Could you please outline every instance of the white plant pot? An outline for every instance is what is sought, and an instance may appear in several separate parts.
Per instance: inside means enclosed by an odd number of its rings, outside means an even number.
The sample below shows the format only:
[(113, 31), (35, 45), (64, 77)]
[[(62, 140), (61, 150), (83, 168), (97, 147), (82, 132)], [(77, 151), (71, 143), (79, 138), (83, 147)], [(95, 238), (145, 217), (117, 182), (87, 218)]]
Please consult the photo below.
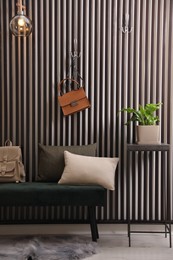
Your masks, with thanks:
[(136, 127), (136, 143), (139, 144), (159, 144), (161, 143), (160, 138), (160, 126), (158, 125), (139, 125), (137, 126)]

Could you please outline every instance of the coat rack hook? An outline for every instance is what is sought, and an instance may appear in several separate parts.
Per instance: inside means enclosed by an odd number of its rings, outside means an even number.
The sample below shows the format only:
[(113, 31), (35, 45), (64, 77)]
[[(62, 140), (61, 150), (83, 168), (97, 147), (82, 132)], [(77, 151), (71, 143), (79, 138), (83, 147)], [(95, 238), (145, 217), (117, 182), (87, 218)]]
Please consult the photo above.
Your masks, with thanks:
[(130, 17), (128, 13), (126, 13), (124, 17), (124, 19), (123, 26), (119, 28), (123, 33), (131, 33), (133, 29), (133, 27), (130, 27), (129, 24), (129, 17)]
[(74, 40), (74, 50), (75, 51), (71, 52), (71, 56), (74, 60), (74, 58), (79, 58), (81, 56), (81, 52), (78, 52), (77, 48), (78, 50), (78, 42), (76, 38)]

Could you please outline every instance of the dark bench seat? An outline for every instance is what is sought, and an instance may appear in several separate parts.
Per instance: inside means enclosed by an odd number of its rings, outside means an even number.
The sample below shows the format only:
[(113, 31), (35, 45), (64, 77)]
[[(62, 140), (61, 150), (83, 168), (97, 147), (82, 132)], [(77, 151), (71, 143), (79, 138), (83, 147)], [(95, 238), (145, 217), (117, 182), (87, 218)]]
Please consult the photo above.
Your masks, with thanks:
[(27, 182), (18, 184), (14, 183), (0, 183), (0, 206), (88, 206), (89, 219), (91, 228), (92, 238), (93, 241), (97, 241), (98, 236), (98, 232), (96, 219), (95, 212), (96, 206), (104, 206), (106, 201), (106, 189), (100, 186), (96, 185), (73, 186), (69, 185), (60, 185), (56, 183), (47, 183), (33, 182), (31, 183)]

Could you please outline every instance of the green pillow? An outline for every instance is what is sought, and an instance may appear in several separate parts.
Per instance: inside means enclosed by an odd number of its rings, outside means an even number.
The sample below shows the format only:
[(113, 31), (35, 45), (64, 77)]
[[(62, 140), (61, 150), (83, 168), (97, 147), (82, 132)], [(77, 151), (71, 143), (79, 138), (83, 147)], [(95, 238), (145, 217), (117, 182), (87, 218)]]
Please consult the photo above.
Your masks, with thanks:
[(64, 151), (68, 151), (75, 154), (89, 156), (96, 156), (96, 150), (97, 146), (96, 143), (94, 144), (78, 146), (53, 146), (43, 145), (39, 144), (38, 149), (39, 147), (38, 160), (38, 172), (37, 181), (44, 182), (58, 182), (60, 179), (63, 172), (65, 166), (64, 157)]

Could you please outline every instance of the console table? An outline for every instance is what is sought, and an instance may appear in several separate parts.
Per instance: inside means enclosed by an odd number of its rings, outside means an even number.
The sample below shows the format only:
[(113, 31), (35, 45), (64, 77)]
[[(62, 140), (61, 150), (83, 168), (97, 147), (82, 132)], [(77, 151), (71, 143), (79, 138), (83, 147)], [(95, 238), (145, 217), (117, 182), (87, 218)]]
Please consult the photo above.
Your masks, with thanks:
[[(131, 245), (131, 234), (134, 233), (164, 233), (166, 238), (168, 233), (169, 235), (169, 242), (170, 248), (172, 247), (171, 240), (171, 223), (170, 200), (171, 196), (170, 191), (170, 166), (169, 162), (170, 150), (170, 145), (168, 144), (163, 143), (161, 144), (152, 144), (146, 145), (142, 144), (127, 144), (127, 210), (128, 228), (129, 248)], [(133, 175), (132, 166), (131, 168), (130, 161), (130, 154), (133, 153), (140, 153), (143, 152), (161, 152), (163, 155), (163, 160), (162, 162), (164, 166), (166, 170), (163, 175), (163, 182), (162, 203), (164, 215), (164, 220), (158, 220), (160, 221), (154, 220), (152, 224), (161, 224), (165, 227), (164, 231), (139, 231), (131, 230), (131, 224), (151, 224), (151, 223), (150, 221), (134, 221), (131, 217), (130, 215), (131, 211), (131, 186)], [(166, 156), (166, 152), (167, 154), (167, 160), (165, 160)], [(166, 164), (167, 162), (167, 166), (166, 168)], [(163, 172), (163, 167), (162, 170)]]

